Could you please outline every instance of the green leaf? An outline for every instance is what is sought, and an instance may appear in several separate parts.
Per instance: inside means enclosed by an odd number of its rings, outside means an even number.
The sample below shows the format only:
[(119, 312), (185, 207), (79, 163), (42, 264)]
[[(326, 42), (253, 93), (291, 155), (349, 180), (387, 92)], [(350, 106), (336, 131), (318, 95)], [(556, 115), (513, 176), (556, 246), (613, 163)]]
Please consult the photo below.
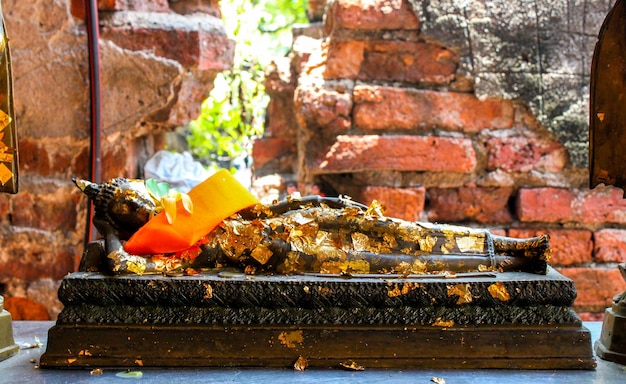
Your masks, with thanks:
[(120, 372), (116, 373), (116, 376), (122, 378), (140, 379), (143, 377), (143, 373), (140, 371), (128, 371), (126, 372)]

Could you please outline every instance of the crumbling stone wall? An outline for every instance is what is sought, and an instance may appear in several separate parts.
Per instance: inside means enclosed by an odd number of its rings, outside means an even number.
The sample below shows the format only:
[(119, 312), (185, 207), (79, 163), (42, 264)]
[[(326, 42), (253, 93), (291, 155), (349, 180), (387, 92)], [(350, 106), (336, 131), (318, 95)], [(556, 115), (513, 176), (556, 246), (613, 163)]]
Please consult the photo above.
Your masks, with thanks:
[(331, 0), (325, 9), (324, 22), (302, 30), (289, 60), (271, 67), (267, 87), (272, 95), (266, 135), (255, 144), (254, 155), (257, 176), (279, 173), (285, 180), (295, 179), (305, 194), (313, 183), (321, 183), (329, 194), (346, 194), (366, 203), (376, 198), (386, 206), (388, 214), (410, 220), (424, 220), (485, 227), (513, 236), (529, 236), (549, 232), (555, 252), (551, 264), (575, 282), (579, 294), (574, 307), (587, 319), (599, 318), (614, 295), (626, 289), (615, 263), (626, 261), (626, 204), (621, 190), (605, 187), (588, 190), (588, 125), (587, 120), (589, 71), (594, 46), (601, 24), (614, 1), (523, 1)]
[[(16, 196), (0, 195), (0, 293), (5, 296), (5, 306), (16, 319), (38, 319), (55, 318), (61, 307), (56, 294), (59, 282), (67, 273), (75, 271), (83, 248), (87, 202), (72, 183), (71, 177), (88, 178), (90, 129), (89, 120), (89, 79), (84, 0), (21, 1), (4, 0), (2, 4), (12, 50), (20, 161), (20, 191)], [(98, 0), (100, 20), (100, 49), (102, 73), (102, 178), (142, 176), (139, 166), (156, 151), (164, 147), (166, 133), (196, 117), (217, 73), (232, 66), (234, 43), (226, 37), (217, 0)]]

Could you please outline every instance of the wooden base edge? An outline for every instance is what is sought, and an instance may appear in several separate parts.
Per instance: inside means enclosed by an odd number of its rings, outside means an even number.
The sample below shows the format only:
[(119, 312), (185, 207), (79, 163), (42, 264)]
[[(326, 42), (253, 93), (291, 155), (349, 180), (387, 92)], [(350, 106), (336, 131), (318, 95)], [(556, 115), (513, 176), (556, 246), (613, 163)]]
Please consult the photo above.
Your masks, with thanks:
[(168, 367), (269, 367), (292, 368), (299, 358), (305, 358), (309, 367), (339, 367), (348, 360), (366, 368), (424, 369), (594, 369), (596, 365), (592, 350), (590, 332), (582, 326), (494, 326), (464, 327), (344, 326), (338, 327), (316, 326), (200, 326), (58, 324), (50, 329), (47, 348), (40, 361), (41, 368)]

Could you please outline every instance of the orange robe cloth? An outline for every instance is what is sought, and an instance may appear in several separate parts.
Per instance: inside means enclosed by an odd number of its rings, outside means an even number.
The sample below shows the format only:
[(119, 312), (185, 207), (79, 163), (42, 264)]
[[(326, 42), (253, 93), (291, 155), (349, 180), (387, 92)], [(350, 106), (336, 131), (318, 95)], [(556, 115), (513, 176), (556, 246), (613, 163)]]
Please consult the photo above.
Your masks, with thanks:
[(163, 211), (151, 219), (143, 226), (125, 243), (124, 248), (128, 253), (136, 255), (147, 255), (179, 252), (188, 248), (197, 242), (203, 236), (209, 233), (225, 219), (241, 210), (259, 203), (255, 197), (226, 170), (221, 170), (190, 190), (188, 194), (193, 204), (193, 209), (191, 214), (184, 209), (181, 201), (177, 201), (177, 210), (176, 217), (173, 223), (169, 224)]

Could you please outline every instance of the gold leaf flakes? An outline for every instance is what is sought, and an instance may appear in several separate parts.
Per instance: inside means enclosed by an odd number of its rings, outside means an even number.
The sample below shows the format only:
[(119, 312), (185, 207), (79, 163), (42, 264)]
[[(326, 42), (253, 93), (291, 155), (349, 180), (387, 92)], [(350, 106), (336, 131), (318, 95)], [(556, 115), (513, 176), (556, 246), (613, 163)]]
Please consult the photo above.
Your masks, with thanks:
[(10, 123), (11, 122), (11, 118), (8, 114), (1, 110), (0, 111), (0, 131), (4, 130)]
[(302, 344), (304, 340), (303, 338), (303, 334), (302, 330), (298, 330), (291, 332), (281, 332), (278, 337), (282, 344), (287, 347), (293, 349), (297, 348), (296, 344)]
[(440, 317), (436, 319), (436, 321), (431, 325), (434, 326), (446, 328), (449, 328), (454, 326), (454, 324), (455, 324), (453, 320), (442, 320)]
[(138, 366), (143, 366), (143, 361), (140, 359), (136, 359), (135, 362)]
[(365, 215), (379, 216), (384, 216), (384, 207), (377, 200), (373, 200), (369, 207), (367, 209), (365, 213)]
[(472, 302), (473, 298), (470, 289), (470, 284), (468, 283), (462, 284), (464, 283), (460, 283), (453, 286), (447, 286), (448, 292), (448, 296), (451, 296), (455, 295), (459, 296), (458, 300), (457, 300), (456, 304), (459, 305)]
[(1, 163), (0, 164), (0, 181), (3, 185), (7, 183), (13, 176), (12, 172), (11, 171), (5, 164)]
[(75, 358), (70, 358), (68, 359), (67, 360), (68, 364), (72, 364), (78, 360)]
[(436, 237), (427, 235), (427, 236), (418, 239), (419, 246), (421, 251), (425, 252), (432, 253), (433, 248), (437, 242), (437, 238)]
[(253, 249), (251, 253), (251, 257), (258, 261), (261, 265), (265, 265), (271, 258), (273, 256), (273, 252), (266, 246), (262, 244), (260, 244), (255, 248)]
[(91, 371), (90, 370), (90, 375), (102, 375), (103, 373), (103, 369), (97, 368), (96, 368)]
[(351, 360), (346, 360), (348, 361), (341, 362), (340, 365), (341, 366), (346, 369), (356, 371), (364, 371), (365, 369), (365, 367), (358, 364), (355, 361)]
[(320, 273), (327, 274), (347, 274), (345, 273), (354, 274), (354, 273), (361, 274), (366, 274), (370, 273), (370, 263), (365, 260), (353, 260), (351, 261), (327, 261), (323, 262), (320, 268)]
[(423, 274), (427, 272), (428, 268), (426, 264), (420, 260), (419, 259), (415, 259), (412, 265), (411, 264), (410, 272), (414, 274)]
[(430, 381), (436, 384), (446, 384), (446, 382), (444, 378), (438, 377), (432, 377)]
[(14, 155), (3, 150), (0, 150), (0, 162), (12, 162), (14, 157)]
[(393, 289), (389, 290), (388, 291), (388, 296), (391, 297), (396, 297), (401, 296), (402, 293), (397, 284), (395, 284)]
[(391, 297), (395, 297), (408, 294), (410, 292), (420, 287), (420, 283), (409, 282), (405, 282), (400, 288), (398, 284), (395, 284), (393, 289), (388, 291), (388, 296)]
[(351, 236), (353, 245), (353, 249), (357, 251), (365, 251), (369, 250), (369, 246), (370, 246), (369, 242), (370, 240), (368, 236), (362, 233), (358, 232), (354, 232)]
[(294, 364), (294, 370), (297, 371), (304, 371), (308, 366), (308, 360), (302, 356), (299, 356), (299, 357)]
[(500, 300), (501, 301), (507, 301), (511, 298), (509, 293), (505, 286), (502, 282), (498, 282), (493, 284), (488, 287), (488, 290), (492, 297)]
[(483, 253), (485, 244), (484, 237), (476, 234), (471, 234), (473, 235), (458, 237), (456, 239), (456, 243), (460, 251), (464, 253), (468, 252)]
[(211, 285), (206, 283), (204, 284), (205, 290), (205, 295), (202, 297), (205, 299), (211, 299), (213, 296), (213, 290)]

